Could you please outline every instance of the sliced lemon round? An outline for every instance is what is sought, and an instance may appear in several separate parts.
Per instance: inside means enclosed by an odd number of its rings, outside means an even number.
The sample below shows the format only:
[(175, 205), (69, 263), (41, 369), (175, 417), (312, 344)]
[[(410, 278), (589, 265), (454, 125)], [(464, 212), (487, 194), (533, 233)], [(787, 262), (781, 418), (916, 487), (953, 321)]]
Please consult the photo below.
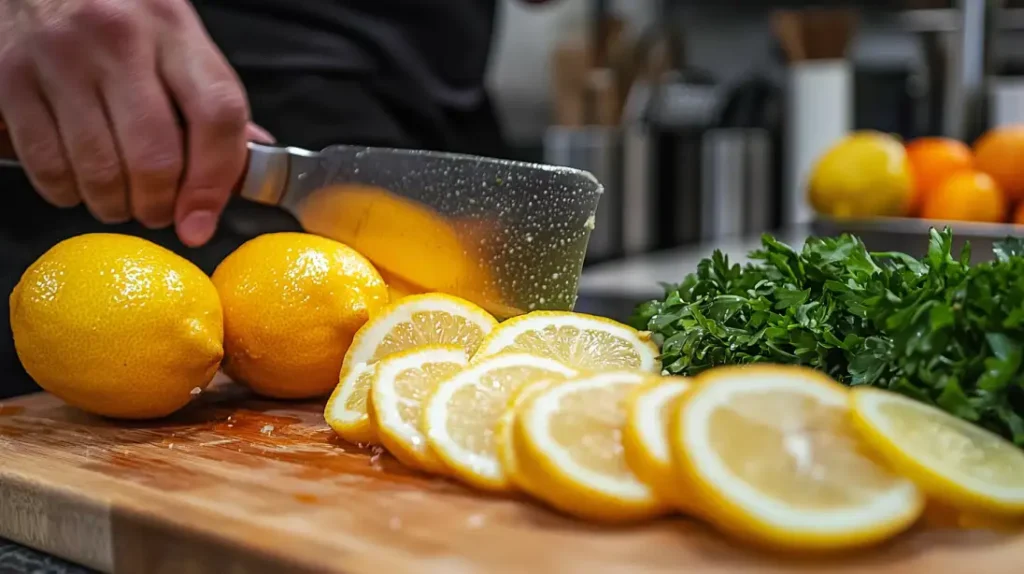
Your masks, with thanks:
[(511, 486), (498, 458), (495, 433), (496, 426), (512, 396), (521, 386), (535, 381), (564, 379), (575, 375), (576, 371), (552, 359), (519, 353), (510, 353), (495, 356), (474, 365), (441, 384), (429, 400), (424, 413), (426, 431), (429, 443), (455, 476), (479, 488), (498, 491), (509, 490)]
[(536, 311), (505, 321), (491, 332), (473, 357), (473, 361), (504, 352), (524, 352), (555, 359), (582, 371), (636, 370), (659, 373), (661, 369), (656, 345), (650, 340), (650, 335), (609, 319), (571, 312)]
[(508, 405), (500, 417), (495, 427), (496, 447), (499, 462), (511, 485), (527, 492), (534, 490), (532, 486), (526, 484), (529, 480), (529, 475), (522, 473), (521, 449), (517, 446), (514, 430), (514, 423), (517, 410), (527, 401), (551, 385), (559, 383), (552, 380), (542, 380), (525, 384), (513, 393)]
[(629, 393), (646, 380), (649, 375), (632, 371), (603, 373), (564, 381), (544, 389), (521, 405), (514, 418), (514, 440), (519, 453), (521, 473), (529, 477), (522, 483), (529, 493), (566, 513), (595, 520), (613, 522), (637, 520), (662, 513), (664, 508), (651, 489), (632, 472), (626, 462), (620, 436), (626, 421), (626, 405)]
[(657, 496), (666, 503), (684, 512), (696, 512), (697, 506), (691, 490), (682, 484), (674, 467), (669, 435), (669, 427), (681, 396), (690, 388), (691, 382), (687, 379), (679, 377), (654, 377), (632, 391), (627, 402), (627, 421), (623, 429), (623, 444), (626, 461), (637, 476), (652, 488)]
[(914, 481), (928, 494), (936, 500), (957, 509), (1002, 515), (1024, 515), (1024, 452), (1010, 442), (991, 432), (936, 408), (895, 393), (861, 386), (851, 391), (850, 402), (854, 426), (865, 441), (885, 459), (898, 472)]
[(430, 345), (390, 355), (377, 363), (370, 393), (370, 410), (382, 444), (397, 459), (408, 466), (436, 473), (444, 473), (445, 466), (428, 445), (422, 426), (422, 411), (428, 398), (442, 382), (454, 376), (468, 365), (468, 356), (464, 348), (457, 346), (440, 346)]
[[(326, 405), (324, 416), (327, 423), (339, 436), (352, 443), (368, 444), (377, 442), (377, 432), (373, 417), (368, 416), (369, 400), (368, 392), (374, 375), (375, 363), (361, 363), (353, 365), (343, 365), (341, 384), (335, 388)], [(361, 392), (355, 392), (355, 389), (366, 389)]]
[(801, 549), (837, 549), (861, 546), (886, 539), (909, 527), (922, 513), (925, 499), (916, 486), (877, 461), (858, 438), (850, 422), (847, 389), (819, 372), (799, 367), (761, 366), (719, 368), (702, 374), (683, 398), (670, 432), (674, 457), (685, 482), (700, 496), (702, 516), (724, 530), (765, 545)]
[(338, 385), (327, 403), (325, 417), (333, 429), (345, 440), (356, 443), (378, 442), (367, 412), (367, 401), (372, 377), (369, 369), (365, 367), (393, 354), (425, 345), (459, 345), (471, 355), (497, 323), (491, 315), (471, 302), (445, 294), (432, 293), (408, 296), (387, 306), (357, 332), (343, 362)]

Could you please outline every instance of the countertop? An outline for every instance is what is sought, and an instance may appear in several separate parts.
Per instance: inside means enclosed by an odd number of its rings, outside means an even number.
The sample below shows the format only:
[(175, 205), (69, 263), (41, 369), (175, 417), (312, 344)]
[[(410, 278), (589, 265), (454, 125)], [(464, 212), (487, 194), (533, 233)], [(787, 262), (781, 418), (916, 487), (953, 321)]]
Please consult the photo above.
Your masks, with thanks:
[(0, 574), (92, 574), (92, 571), (49, 555), (44, 554), (0, 538)]
[[(607, 316), (620, 320), (626, 320), (636, 303), (663, 295), (661, 284), (679, 282), (685, 275), (695, 270), (700, 260), (707, 257), (716, 249), (720, 249), (733, 261), (740, 263), (747, 261), (746, 254), (760, 245), (759, 236), (702, 243), (683, 248), (591, 266), (585, 269), (580, 285), (580, 297), (577, 307), (579, 311)], [(0, 538), (0, 574), (91, 574), (93, 571)], [(809, 233), (809, 229), (799, 228), (775, 234), (780, 240), (795, 246), (802, 245)]]
[[(745, 263), (749, 252), (760, 247), (760, 236), (730, 238), (720, 241), (703, 242), (686, 247), (594, 265), (585, 269), (580, 284), (580, 298), (630, 298), (637, 301), (663, 296), (662, 283), (678, 283), (688, 274), (694, 271), (701, 260), (710, 256), (715, 249), (721, 250), (732, 262)], [(801, 247), (810, 234), (810, 227), (797, 227), (773, 233), (777, 239), (796, 248)]]

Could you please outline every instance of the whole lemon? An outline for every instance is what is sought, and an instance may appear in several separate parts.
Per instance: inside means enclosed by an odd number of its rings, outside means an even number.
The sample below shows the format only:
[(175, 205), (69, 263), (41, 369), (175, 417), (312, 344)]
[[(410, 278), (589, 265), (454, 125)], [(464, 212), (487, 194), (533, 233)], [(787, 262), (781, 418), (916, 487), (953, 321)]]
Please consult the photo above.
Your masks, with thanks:
[(331, 239), (303, 233), (273, 233), (251, 239), (225, 258), (212, 275), (224, 308), (225, 334), (224, 372), (237, 382), (247, 385), (258, 394), (274, 398), (308, 398), (328, 394), (337, 384), (343, 358), (356, 331), (388, 302), (388, 289), (381, 276), (369, 261), (350, 247)]
[(93, 413), (116, 418), (142, 419), (166, 416), (187, 404), (197, 389), (204, 389), (215, 375), (223, 355), (223, 319), (219, 299), (211, 281), (199, 268), (176, 254), (144, 239), (116, 234), (87, 234), (62, 241), (44, 254), (28, 268), (10, 295), (10, 320), (16, 351), (26, 371), (40, 386), (74, 406)]
[(818, 213), (841, 219), (899, 216), (906, 215), (911, 207), (914, 193), (914, 184), (909, 160), (903, 144), (895, 138), (879, 132), (866, 131), (854, 133), (841, 140), (820, 158), (810, 176), (808, 193), (811, 204)]

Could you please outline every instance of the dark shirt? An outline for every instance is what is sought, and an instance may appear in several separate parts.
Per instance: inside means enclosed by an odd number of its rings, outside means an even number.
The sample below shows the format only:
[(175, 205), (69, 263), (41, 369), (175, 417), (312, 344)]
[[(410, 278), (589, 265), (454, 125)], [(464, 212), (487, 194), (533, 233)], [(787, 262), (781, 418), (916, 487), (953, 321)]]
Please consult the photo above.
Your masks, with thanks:
[[(359, 143), (440, 149), (501, 155), (499, 133), (483, 86), (497, 5), (493, 0), (193, 0), (210, 33), (249, 88), (254, 117), (279, 138), (291, 140), (295, 117), (315, 133), (294, 134), (314, 147), (356, 138)], [(338, 134), (327, 131), (340, 122)], [(307, 110), (294, 109), (303, 100)]]

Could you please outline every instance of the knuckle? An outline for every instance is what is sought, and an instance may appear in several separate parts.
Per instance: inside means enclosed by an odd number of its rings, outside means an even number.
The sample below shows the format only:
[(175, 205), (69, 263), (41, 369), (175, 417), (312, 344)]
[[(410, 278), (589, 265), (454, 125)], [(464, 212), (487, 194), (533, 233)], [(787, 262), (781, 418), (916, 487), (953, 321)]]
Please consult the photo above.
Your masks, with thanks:
[(91, 40), (117, 40), (129, 35), (135, 35), (139, 29), (136, 11), (129, 8), (129, 3), (106, 0), (95, 0), (88, 2), (77, 2), (67, 19), (74, 29), (88, 33)]
[(9, 49), (0, 50), (0, 94), (7, 93), (24, 85), (27, 79), (31, 76), (32, 70), (32, 66), (31, 61), (24, 50), (11, 48)]
[(28, 168), (37, 185), (42, 188), (50, 190), (57, 190), (73, 186), (73, 176), (71, 170), (63, 161), (43, 160), (39, 160), (33, 161), (25, 160)]
[(180, 22), (182, 5), (181, 0), (150, 0), (148, 4), (151, 15), (160, 22), (169, 23), (175, 23)]
[(210, 86), (201, 98), (197, 112), (197, 120), (218, 135), (242, 134), (247, 124), (249, 113), (247, 101), (240, 87), (232, 83), (225, 82), (221, 85)]
[(132, 179), (142, 181), (149, 185), (173, 185), (179, 180), (183, 169), (183, 162), (180, 152), (155, 150), (147, 153), (136, 153), (127, 160)]
[(74, 27), (71, 22), (65, 19), (59, 19), (44, 24), (37, 29), (33, 36), (33, 43), (35, 47), (44, 58), (60, 63), (69, 63), (79, 60), (79, 56), (83, 48), (79, 33)]
[(115, 196), (124, 193), (124, 181), (120, 166), (118, 162), (100, 158), (80, 162), (78, 178), (84, 191), (92, 196), (101, 197)]
[(48, 138), (35, 138), (27, 137), (24, 141), (20, 155), (35, 183), (39, 187), (46, 190), (57, 190), (74, 187), (74, 177), (70, 167), (64, 159), (61, 147), (55, 140)]

